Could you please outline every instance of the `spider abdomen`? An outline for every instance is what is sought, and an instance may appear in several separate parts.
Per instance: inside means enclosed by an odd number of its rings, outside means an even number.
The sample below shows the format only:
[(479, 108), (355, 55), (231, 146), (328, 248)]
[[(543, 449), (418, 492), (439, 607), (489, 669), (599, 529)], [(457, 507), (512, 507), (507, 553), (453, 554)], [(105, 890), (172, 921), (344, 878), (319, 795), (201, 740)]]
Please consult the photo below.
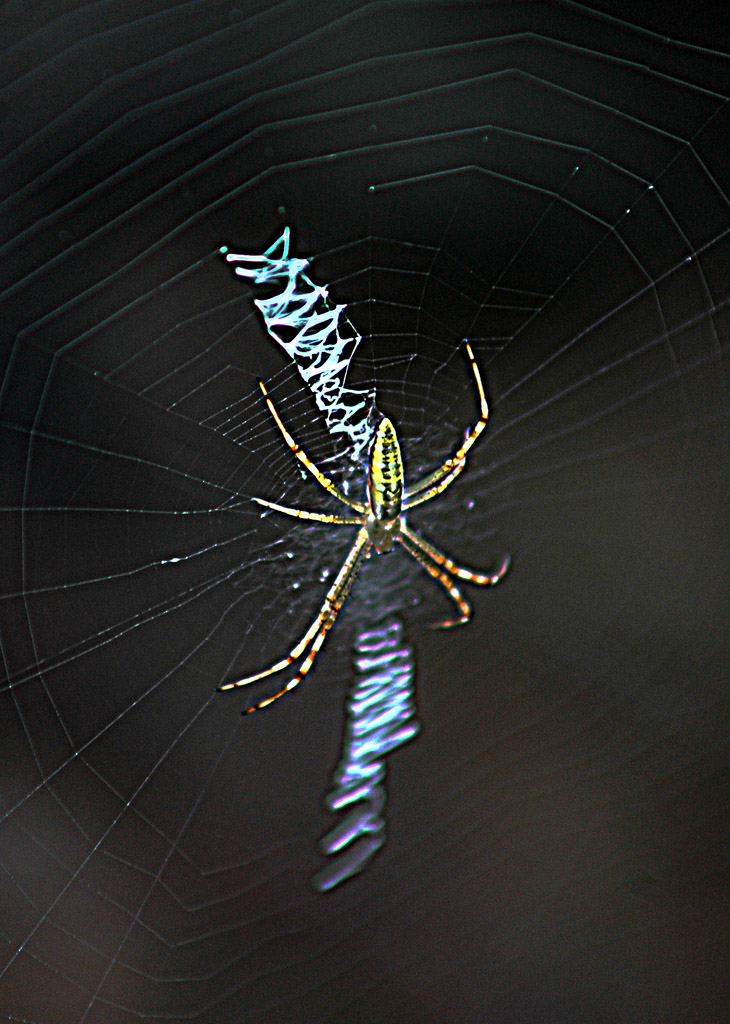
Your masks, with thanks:
[(403, 496), (403, 464), (398, 439), (392, 423), (386, 416), (379, 424), (370, 449), (368, 486), (371, 511), (377, 520), (396, 520), (400, 514)]

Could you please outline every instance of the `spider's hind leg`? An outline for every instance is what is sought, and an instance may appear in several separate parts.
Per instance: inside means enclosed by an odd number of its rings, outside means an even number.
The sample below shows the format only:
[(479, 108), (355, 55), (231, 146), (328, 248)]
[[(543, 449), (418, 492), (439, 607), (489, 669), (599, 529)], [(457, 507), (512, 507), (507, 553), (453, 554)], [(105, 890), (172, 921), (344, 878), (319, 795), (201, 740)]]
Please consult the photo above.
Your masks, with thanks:
[(217, 690), (221, 691), (243, 686), (281, 671), (298, 659), (311, 644), (310, 650), (297, 673), (282, 689), (242, 712), (247, 714), (264, 708), (277, 700), (296, 687), (308, 673), (355, 580), (363, 561), (369, 552), (370, 546), (367, 529), (362, 527), (358, 533), (354, 543), (334, 582), (328, 591), (319, 613), (303, 637), (291, 651), (288, 656), (267, 669), (254, 675), (221, 685)]
[(398, 539), (406, 549), (433, 578), (440, 582), (461, 613), (459, 618), (437, 622), (429, 624), (432, 628), (448, 628), (466, 623), (471, 618), (471, 607), (465, 599), (458, 588), (453, 582), (451, 578), (434, 563), (429, 555), (413, 542), (408, 534), (402, 533)]
[(456, 577), (481, 586), (494, 586), (504, 577), (511, 563), (510, 555), (505, 555), (498, 570), (488, 574), (478, 572), (455, 563), (446, 555), (420, 535), (416, 534), (403, 524), (400, 532), (417, 548), (437, 564)]
[(494, 586), (501, 580), (509, 568), (510, 562), (509, 556), (505, 556), (499, 569), (495, 572), (488, 575), (476, 572), (456, 564), (446, 555), (402, 523), (398, 539), (427, 572), (440, 582), (461, 612), (461, 616), (457, 619), (434, 623), (433, 627), (446, 628), (467, 622), (471, 615), (471, 608), (452, 579), (455, 576), (481, 586)]

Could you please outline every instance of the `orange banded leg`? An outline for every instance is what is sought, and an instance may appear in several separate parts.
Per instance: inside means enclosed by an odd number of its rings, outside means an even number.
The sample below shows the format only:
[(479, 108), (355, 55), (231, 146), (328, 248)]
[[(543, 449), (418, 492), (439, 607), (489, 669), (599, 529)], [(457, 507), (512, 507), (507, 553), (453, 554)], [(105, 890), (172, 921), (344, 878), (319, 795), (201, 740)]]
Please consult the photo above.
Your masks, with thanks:
[(412, 500), (410, 497), (411, 492), (407, 491), (403, 506), (404, 511), (429, 500), (436, 496), (447, 488), (455, 480), (465, 467), (466, 460), (462, 459), (452, 471), (439, 483), (430, 488), (422, 494)]
[(289, 666), (301, 656), (316, 635), (321, 623), (321, 611), (308, 630), (302, 638), (286, 657), (269, 668), (251, 676), (223, 684), (218, 687), (216, 691), (221, 692), (246, 685), (281, 671)]
[(220, 686), (219, 690), (226, 690), (245, 685), (282, 670), (297, 660), (311, 643), (311, 648), (295, 677), (291, 680), (278, 692), (262, 700), (242, 713), (246, 714), (262, 709), (294, 689), (309, 671), (351, 588), (370, 547), (367, 530), (363, 527), (358, 533), (357, 537), (337, 577), (327, 594), (318, 615), (303, 637), (286, 658), (260, 673)]
[(365, 506), (349, 497), (339, 488), (313, 463), (287, 430), (276, 409), (263, 382), (259, 380), (259, 385), (269, 410), (289, 448), (295, 456), (317, 480), (321, 486), (343, 503), (363, 514), (367, 511)]
[(364, 525), (363, 517), (345, 517), (327, 514), (311, 512), (280, 505), (260, 498), (254, 497), (252, 500), (264, 506), (289, 515), (294, 517), (328, 523), (346, 525)]
[(489, 574), (482, 574), (456, 564), (451, 559), (422, 537), (412, 532), (405, 524), (401, 524), (401, 532), (414, 546), (427, 555), (450, 573), (460, 578), (478, 585), (487, 586), (496, 585), (506, 573), (510, 564), (510, 557), (506, 554), (500, 567), (496, 572)]
[(451, 578), (434, 563), (428, 553), (412, 542), (411, 538), (402, 531), (398, 538), (406, 549), (421, 565), (430, 575), (440, 582), (461, 612), (461, 616), (457, 619), (443, 621), (430, 624), (435, 628), (447, 628), (465, 623), (471, 618), (471, 608)]
[(466, 352), (471, 364), (477, 386), (480, 408), (480, 418), (467, 432), (464, 440), (458, 450), (437, 469), (408, 490), (411, 495), (432, 487), (453, 471), (464, 458), (467, 453), (477, 440), (486, 426), (489, 414), (488, 406), (478, 366), (472, 349), (469, 343), (465, 342)]

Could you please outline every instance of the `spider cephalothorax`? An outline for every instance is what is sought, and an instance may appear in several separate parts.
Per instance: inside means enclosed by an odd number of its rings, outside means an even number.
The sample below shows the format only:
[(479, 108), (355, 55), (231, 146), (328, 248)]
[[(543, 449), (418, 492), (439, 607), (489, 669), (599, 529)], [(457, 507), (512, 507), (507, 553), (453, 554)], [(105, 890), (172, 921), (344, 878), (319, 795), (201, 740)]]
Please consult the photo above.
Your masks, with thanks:
[(224, 684), (218, 689), (226, 690), (245, 685), (285, 669), (309, 650), (296, 676), (281, 690), (246, 710), (246, 714), (267, 706), (295, 687), (309, 671), (355, 580), (364, 560), (374, 551), (379, 554), (390, 552), (397, 541), (419, 562), (426, 571), (443, 585), (461, 613), (459, 618), (439, 623), (445, 627), (467, 622), (472, 611), (451, 577), (456, 577), (480, 585), (494, 585), (504, 576), (510, 563), (506, 556), (497, 572), (486, 575), (461, 567), (407, 526), (405, 512), (414, 506), (430, 500), (448, 487), (464, 469), (467, 453), (485, 428), (488, 417), (488, 407), (478, 367), (469, 342), (465, 346), (477, 386), (480, 406), (480, 418), (467, 432), (458, 450), (437, 469), (412, 487), (405, 488), (403, 465), (398, 438), (392, 422), (385, 416), (379, 423), (369, 451), (367, 505), (352, 499), (323, 474), (292, 438), (279, 416), (263, 382), (259, 384), (269, 410), (290, 450), (328, 492), (356, 512), (356, 516), (340, 516), (294, 509), (258, 498), (253, 499), (261, 505), (295, 517), (338, 525), (359, 525), (358, 534), (315, 620), (302, 638), (287, 656), (262, 672)]

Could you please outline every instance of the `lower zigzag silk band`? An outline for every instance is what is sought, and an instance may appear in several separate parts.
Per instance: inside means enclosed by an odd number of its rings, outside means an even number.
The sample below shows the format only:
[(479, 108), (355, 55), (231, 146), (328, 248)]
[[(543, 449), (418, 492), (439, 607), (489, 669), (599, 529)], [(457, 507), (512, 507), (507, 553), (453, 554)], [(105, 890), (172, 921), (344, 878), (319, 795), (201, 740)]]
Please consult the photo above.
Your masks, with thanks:
[(358, 675), (348, 698), (348, 719), (342, 757), (333, 776), (334, 788), (324, 802), (332, 812), (351, 808), (340, 822), (320, 842), (321, 851), (334, 858), (312, 878), (312, 886), (321, 893), (329, 890), (360, 871), (385, 842), (385, 821), (381, 815), (385, 805), (385, 755), (416, 736), (420, 730), (413, 698), (414, 661), (412, 648), (403, 641), (401, 624), (395, 618), (376, 628), (360, 633), (355, 644), (355, 665)]

